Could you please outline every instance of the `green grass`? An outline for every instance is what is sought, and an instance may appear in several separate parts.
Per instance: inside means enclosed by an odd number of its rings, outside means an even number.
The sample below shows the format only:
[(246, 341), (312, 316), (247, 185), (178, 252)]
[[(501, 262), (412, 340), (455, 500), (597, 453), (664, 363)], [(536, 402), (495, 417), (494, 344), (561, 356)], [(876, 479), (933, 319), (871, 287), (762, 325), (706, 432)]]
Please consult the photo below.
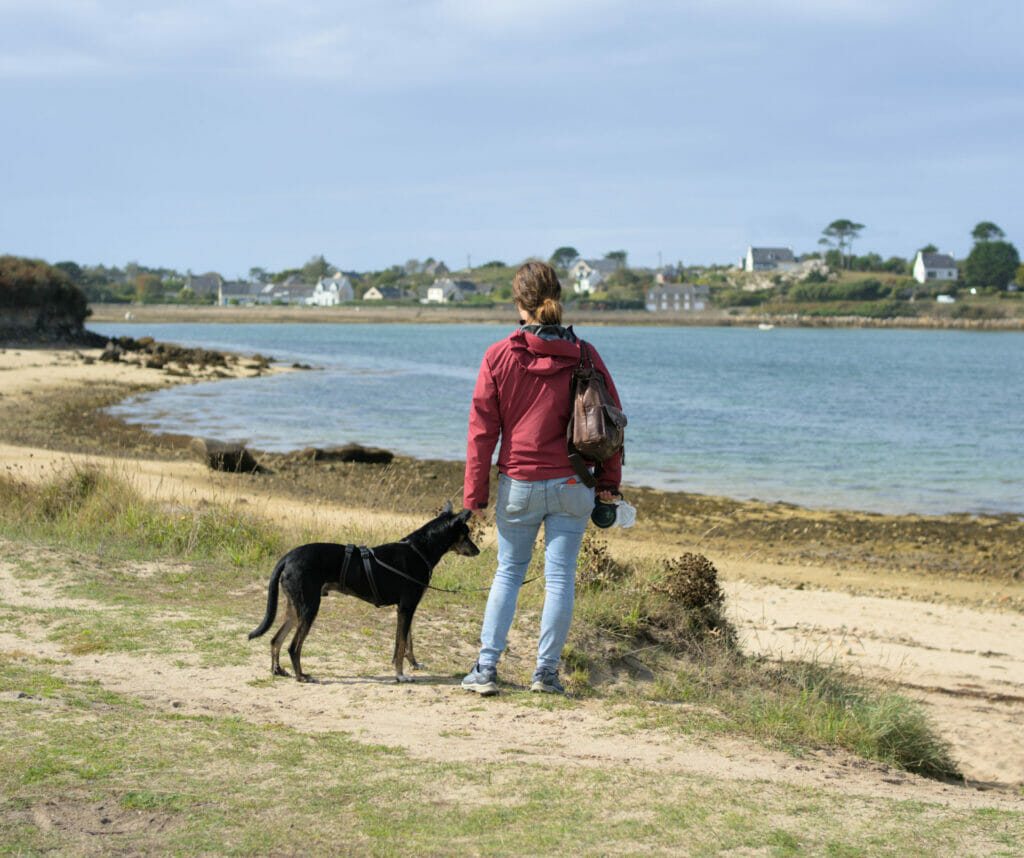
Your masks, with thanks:
[(528, 754), (510, 752), (501, 763), (467, 764), (419, 760), (391, 748), (360, 743), (338, 732), (310, 735), (278, 725), (261, 725), (227, 717), (185, 717), (148, 708), (91, 684), (57, 679), (42, 665), (25, 660), (0, 667), (2, 688), (18, 688), (31, 697), (0, 701), (5, 742), (0, 747), (0, 850), (7, 854), (116, 854), (120, 852), (166, 854), (535, 855), (571, 851), (575, 854), (800, 855), (863, 855), (1010, 854), (1024, 832), (1021, 815), (988, 810), (947, 812), (932, 805), (855, 796), (760, 782), (735, 782), (621, 765), (570, 768), (533, 762)]
[[(591, 767), (541, 762), (511, 734), (498, 762), (479, 764), (442, 762), (355, 740), (340, 729), (318, 734), (230, 717), (185, 716), (63, 676), (46, 660), (16, 650), (0, 656), (0, 854), (371, 854), (643, 854), (888, 855), (1013, 854), (1024, 833), (1021, 814), (963, 810), (756, 781), (729, 781), (611, 761)], [(582, 554), (578, 606), (563, 673), (573, 692), (607, 705), (609, 736), (628, 744), (631, 732), (652, 726), (697, 737), (738, 735), (799, 754), (834, 746), (905, 769), (942, 776), (956, 768), (913, 702), (851, 679), (830, 665), (766, 662), (740, 654), (722, 621), (713, 578), (695, 579), (685, 561), (618, 560), (600, 541), (589, 540)], [(286, 532), (223, 508), (171, 509), (142, 500), (124, 481), (107, 474), (74, 473), (37, 488), (0, 477), (0, 531), (8, 540), (4, 558), (28, 586), (84, 600), (81, 606), (45, 609), (2, 605), (0, 629), (11, 634), (30, 621), (71, 655), (124, 653), (161, 657), (171, 666), (244, 664), (253, 654), (244, 634), (261, 614), (270, 563), (292, 541), (317, 536)], [(486, 594), (495, 554), (487, 545), (479, 558), (446, 558), (433, 583), (466, 591), (456, 595), (429, 594), (425, 604), (436, 653), (473, 646)], [(379, 673), (381, 647), (389, 646), (393, 618), (354, 599), (332, 601), (306, 656), (315, 667), (324, 647), (370, 651), (365, 670)], [(571, 713), (578, 702), (509, 688), (501, 699), (524, 712)], [(517, 623), (535, 623), (544, 593), (540, 581), (523, 589)], [(358, 533), (321, 536), (375, 542), (395, 537), (364, 523)], [(474, 742), (470, 726), (443, 729), (446, 742)], [(506, 675), (522, 683), (530, 670), (512, 652)], [(468, 701), (466, 712), (486, 716), (494, 701)], [(457, 675), (458, 659), (451, 655), (434, 673)], [(248, 683), (256, 689), (276, 686), (265, 675)]]
[[(947, 745), (939, 739), (916, 704), (902, 696), (852, 679), (832, 665), (800, 662), (776, 664), (739, 653), (712, 565), (698, 554), (663, 562), (646, 559), (616, 560), (601, 540), (588, 535), (581, 550), (577, 606), (565, 657), (567, 688), (577, 696), (606, 696), (605, 679), (627, 672), (643, 677), (626, 688), (632, 704), (645, 703), (642, 719), (667, 721), (677, 730), (739, 733), (776, 747), (805, 748), (832, 746), (928, 776), (957, 777), (958, 771)], [(238, 608), (240, 592), (261, 606), (270, 565), (297, 534), (288, 534), (263, 521), (217, 505), (173, 509), (142, 499), (126, 480), (108, 472), (72, 470), (38, 486), (0, 475), (1, 532), (6, 536), (65, 546), (78, 552), (73, 575), (61, 574), (66, 555), (19, 565), (22, 575), (51, 580), (61, 593), (118, 609), (40, 611), (35, 618), (49, 627), (49, 637), (74, 654), (128, 652), (174, 656), (184, 640), (191, 655), (210, 665), (242, 664), (249, 656)], [(476, 558), (448, 557), (435, 575), (434, 586), (461, 591), (451, 595), (427, 593), (431, 612), (459, 641), (474, 641), (495, 559), (493, 546)], [(389, 620), (356, 600), (343, 600), (346, 621), (330, 631), (351, 652), (363, 643), (387, 637)], [(517, 623), (532, 621), (542, 608), (543, 582), (535, 580), (521, 591)], [(365, 525), (343, 539), (371, 543), (395, 538)], [(146, 561), (148, 575), (142, 581), (122, 560)], [(0, 624), (16, 628), (20, 618), (16, 610)], [(659, 704), (700, 703), (700, 711)], [(510, 651), (505, 670), (515, 671), (516, 655)]]
[(21, 480), (9, 473), (0, 475), (0, 507), (4, 514), (4, 531), (9, 537), (34, 539), (101, 553), (108, 559), (143, 557), (214, 561), (222, 566), (239, 568), (259, 564), (283, 553), (283, 533), (261, 520), (222, 506), (208, 505), (197, 509), (181, 506), (174, 508), (144, 500), (129, 481), (115, 472), (93, 469), (71, 468), (40, 484)]

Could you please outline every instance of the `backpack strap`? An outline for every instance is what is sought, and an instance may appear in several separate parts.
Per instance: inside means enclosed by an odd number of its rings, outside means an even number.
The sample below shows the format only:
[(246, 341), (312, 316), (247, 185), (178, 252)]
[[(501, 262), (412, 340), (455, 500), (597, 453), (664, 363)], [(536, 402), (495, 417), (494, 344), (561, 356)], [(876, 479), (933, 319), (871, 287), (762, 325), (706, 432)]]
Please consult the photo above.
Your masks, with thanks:
[(583, 484), (590, 488), (595, 487), (597, 482), (593, 473), (588, 469), (582, 456), (573, 444), (574, 416), (578, 382), (578, 373), (587, 369), (588, 362), (592, 371), (594, 366), (585, 342), (581, 339), (579, 343), (580, 347), (580, 360), (577, 366), (573, 371), (570, 382), (570, 416), (567, 424), (566, 435), (568, 458), (570, 463)]

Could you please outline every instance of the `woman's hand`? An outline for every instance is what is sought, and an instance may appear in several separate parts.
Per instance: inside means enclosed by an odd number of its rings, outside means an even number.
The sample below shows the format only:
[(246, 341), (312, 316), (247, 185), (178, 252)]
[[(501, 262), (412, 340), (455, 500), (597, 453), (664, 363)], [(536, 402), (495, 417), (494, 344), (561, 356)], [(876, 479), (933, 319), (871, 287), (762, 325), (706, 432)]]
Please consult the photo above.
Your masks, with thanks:
[(603, 490), (597, 493), (599, 500), (605, 503), (612, 503), (621, 498), (622, 496), (620, 492), (609, 490)]

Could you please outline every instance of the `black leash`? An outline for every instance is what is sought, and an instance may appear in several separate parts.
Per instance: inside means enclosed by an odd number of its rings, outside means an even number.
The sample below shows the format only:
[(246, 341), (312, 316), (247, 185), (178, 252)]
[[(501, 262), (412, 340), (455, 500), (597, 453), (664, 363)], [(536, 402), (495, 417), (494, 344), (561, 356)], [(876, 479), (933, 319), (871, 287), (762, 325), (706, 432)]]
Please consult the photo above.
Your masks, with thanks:
[[(359, 545), (358, 549), (361, 555), (366, 576), (374, 598), (374, 604), (380, 608), (379, 596), (371, 566), (371, 559), (381, 567), (402, 578), (428, 589), (453, 594), (489, 591), (491, 587), (449, 589), (437, 587), (414, 578), (406, 573), (379, 559), (371, 548)], [(406, 545), (420, 558), (428, 572), (428, 583), (432, 574), (434, 566), (414, 544), (401, 539), (400, 544)], [(357, 547), (353, 545), (346, 545), (346, 551), (340, 578), (343, 588), (345, 584), (345, 576), (350, 558)], [(540, 575), (522, 582), (521, 586), (539, 579)]]

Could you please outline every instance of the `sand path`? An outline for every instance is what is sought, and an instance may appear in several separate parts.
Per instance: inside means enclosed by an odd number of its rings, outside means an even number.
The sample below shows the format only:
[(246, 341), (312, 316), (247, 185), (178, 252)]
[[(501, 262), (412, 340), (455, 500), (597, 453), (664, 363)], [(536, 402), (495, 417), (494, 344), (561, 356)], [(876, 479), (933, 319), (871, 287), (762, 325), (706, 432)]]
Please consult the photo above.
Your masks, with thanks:
[[(291, 681), (251, 684), (266, 675), (266, 646), (254, 646), (250, 663), (240, 667), (180, 666), (154, 657), (119, 654), (73, 656), (46, 639), (45, 631), (27, 626), (17, 634), (0, 634), (0, 653), (35, 652), (62, 660), (52, 669), (78, 679), (98, 679), (104, 686), (179, 712), (236, 715), (250, 720), (283, 722), (301, 730), (343, 730), (364, 741), (404, 747), (413, 756), (462, 761), (522, 758), (585, 766), (609, 764), (688, 772), (714, 777), (820, 786), (847, 792), (940, 802), (954, 806), (1024, 807), (1024, 645), (1024, 618), (1019, 613), (916, 600), (852, 595), (823, 589), (797, 589), (756, 582), (788, 570), (743, 558), (716, 558), (731, 611), (746, 650), (771, 655), (833, 659), (921, 696), (941, 734), (950, 742), (968, 780), (998, 789), (964, 788), (937, 783), (839, 753), (823, 752), (799, 759), (746, 742), (721, 739), (704, 742), (654, 729), (622, 729), (612, 704), (601, 700), (576, 701), (566, 709), (541, 710), (519, 706), (504, 696), (484, 701), (462, 692), (449, 677), (431, 677), (429, 671), (414, 685), (397, 685), (383, 673), (373, 677), (339, 653), (319, 654), (317, 671), (324, 681), (307, 687)], [(120, 470), (142, 493), (172, 502), (246, 503), (251, 511), (276, 520), (298, 516), (328, 527), (366, 511), (325, 508), (266, 494), (237, 477), (211, 473), (197, 463), (89, 457), (0, 444), (0, 467), (30, 478), (44, 477), (56, 469), (93, 463)], [(25, 607), (53, 605), (53, 594), (45, 583), (20, 576), (13, 562), (0, 562), (0, 603)], [(16, 368), (4, 364), (0, 351), (0, 396), (20, 396), (34, 385), (68, 382), (54, 377), (52, 362), (34, 381), (18, 384)], [(418, 618), (421, 640), (430, 640), (430, 617)], [(822, 569), (819, 578), (843, 574), (841, 569)], [(390, 515), (402, 533), (409, 521)], [(246, 632), (241, 625), (225, 634)], [(258, 615), (260, 604), (244, 614)]]

